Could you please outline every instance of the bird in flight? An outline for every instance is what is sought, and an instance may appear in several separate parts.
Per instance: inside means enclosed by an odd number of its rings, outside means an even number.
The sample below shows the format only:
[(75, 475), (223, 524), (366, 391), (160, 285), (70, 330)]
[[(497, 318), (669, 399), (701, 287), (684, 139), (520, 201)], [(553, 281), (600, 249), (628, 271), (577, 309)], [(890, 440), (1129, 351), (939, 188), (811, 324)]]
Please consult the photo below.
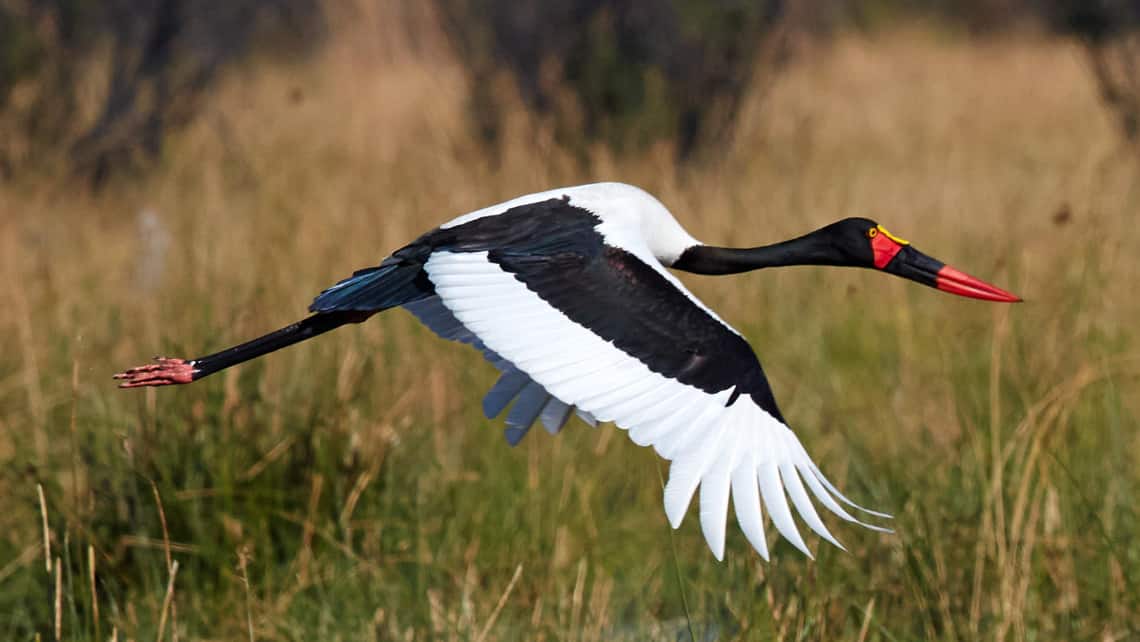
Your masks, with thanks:
[(619, 183), (596, 183), (535, 193), (460, 216), (417, 238), (373, 267), (362, 269), (320, 293), (309, 307), (312, 316), (251, 341), (195, 359), (163, 358), (115, 375), (124, 388), (184, 384), (394, 307), (403, 307), (442, 338), (473, 345), (501, 372), (482, 404), (488, 419), (507, 411), (505, 436), (516, 445), (536, 422), (556, 434), (574, 413), (588, 423), (613, 422), (638, 445), (651, 446), (671, 464), (664, 492), (665, 513), (673, 529), (679, 527), (699, 486), (699, 520), (705, 538), (716, 559), (723, 560), (729, 496), (742, 533), (765, 560), (769, 557), (762, 516), (764, 508), (777, 532), (810, 558), (811, 554), (794, 522), (792, 507), (813, 532), (842, 549), (817, 512), (811, 498), (844, 520), (878, 530), (888, 530), (856, 519), (848, 507), (887, 519), (848, 500), (820, 471), (782, 416), (757, 357), (743, 337), (685, 288), (667, 268), (717, 276), (790, 265), (850, 266), (879, 270), (957, 295), (998, 302), (1017, 302), (1019, 297), (928, 257), (872, 220), (850, 217), (790, 240), (750, 249), (707, 246), (688, 234), (659, 200), (637, 187)]

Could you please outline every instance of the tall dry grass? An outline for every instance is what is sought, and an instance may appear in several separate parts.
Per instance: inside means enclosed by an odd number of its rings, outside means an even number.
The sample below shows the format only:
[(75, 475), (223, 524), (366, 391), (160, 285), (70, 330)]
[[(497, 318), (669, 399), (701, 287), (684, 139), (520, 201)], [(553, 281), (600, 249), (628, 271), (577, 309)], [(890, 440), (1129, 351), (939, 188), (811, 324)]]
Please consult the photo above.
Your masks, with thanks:
[[(436, 36), (377, 38), (396, 6), (334, 18), (334, 40), (317, 59), (284, 66), (254, 63), (231, 74), (150, 173), (91, 196), (62, 176), (0, 184), (0, 497), (0, 627), (10, 639), (49, 638), (116, 639), (673, 639), (692, 630), (700, 639), (1126, 639), (1140, 635), (1140, 554), (1134, 498), (1140, 478), (1135, 332), (1140, 166), (1119, 143), (1077, 50), (1053, 40), (959, 42), (907, 31), (873, 40), (849, 38), (807, 53), (747, 114), (739, 135), (718, 166), (679, 172), (665, 146), (621, 160), (596, 149), (588, 169), (553, 145), (548, 131), (520, 111), (512, 115), (502, 158), (489, 162), (464, 128), (464, 78)], [(601, 179), (634, 182), (657, 194), (698, 238), (722, 244), (765, 244), (847, 215), (871, 216), (929, 253), (1022, 294), (1028, 302), (1008, 308), (957, 299), (870, 272), (802, 268), (685, 282), (754, 343), (790, 421), (823, 469), (857, 500), (896, 514), (893, 537), (835, 525), (847, 554), (816, 543), (816, 562), (779, 543), (767, 565), (733, 532), (724, 564), (712, 560), (692, 519), (671, 534), (660, 507), (659, 462), (614, 429), (574, 425), (557, 438), (535, 433), (511, 450), (478, 408), (494, 373), (475, 353), (437, 340), (399, 311), (181, 389), (118, 392), (108, 375), (157, 352), (194, 357), (294, 321), (319, 289), (458, 213), (536, 189)]]

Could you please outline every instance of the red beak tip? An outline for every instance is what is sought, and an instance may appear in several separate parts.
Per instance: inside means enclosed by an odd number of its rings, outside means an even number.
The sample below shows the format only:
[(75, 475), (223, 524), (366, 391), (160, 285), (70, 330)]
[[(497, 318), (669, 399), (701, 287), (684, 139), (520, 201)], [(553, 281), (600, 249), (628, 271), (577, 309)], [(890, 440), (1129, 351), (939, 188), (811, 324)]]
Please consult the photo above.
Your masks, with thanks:
[(1023, 302), (1022, 298), (983, 281), (949, 266), (945, 266), (937, 273), (936, 284), (937, 288), (944, 291), (966, 297), (992, 301), (1012, 303)]

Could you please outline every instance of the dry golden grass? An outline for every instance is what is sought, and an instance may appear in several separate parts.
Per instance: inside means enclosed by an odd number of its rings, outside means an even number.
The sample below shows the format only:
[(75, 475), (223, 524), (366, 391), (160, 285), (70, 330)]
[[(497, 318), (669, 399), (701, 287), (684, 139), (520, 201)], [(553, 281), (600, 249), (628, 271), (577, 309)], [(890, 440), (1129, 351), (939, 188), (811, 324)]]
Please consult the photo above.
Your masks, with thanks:
[[(1119, 143), (1077, 49), (1053, 40), (946, 41), (918, 31), (844, 40), (808, 51), (746, 114), (733, 146), (717, 166), (679, 172), (666, 145), (621, 160), (597, 149), (587, 170), (555, 146), (547, 129), (516, 111), (499, 162), (487, 161), (464, 128), (464, 78), (436, 36), (400, 41), (376, 37), (397, 5), (333, 18), (334, 41), (316, 59), (285, 67), (260, 63), (232, 73), (150, 173), (91, 196), (62, 176), (0, 184), (0, 397), (0, 627), (17, 639), (51, 636), (60, 617), (63, 637), (223, 639), (671, 639), (690, 629), (727, 639), (1127, 639), (1140, 635), (1140, 553), (1134, 497), (1140, 484), (1136, 347), (1140, 189), (1138, 157)], [(716, 565), (692, 520), (671, 536), (661, 511), (656, 459), (609, 426), (595, 432), (576, 424), (557, 438), (535, 433), (512, 451), (478, 409), (493, 370), (465, 349), (439, 341), (396, 312), (183, 389), (119, 392), (108, 375), (155, 353), (199, 355), (294, 321), (319, 289), (460, 212), (537, 189), (601, 179), (637, 183), (658, 195), (699, 239), (733, 245), (765, 244), (847, 215), (869, 215), (931, 254), (1019, 293), (1028, 301), (1012, 308), (959, 300), (870, 272), (798, 268), (723, 279), (684, 278), (698, 294), (752, 339), (791, 422), (823, 469), (856, 499), (896, 514), (894, 537), (835, 525), (850, 553), (819, 547), (816, 562), (778, 544), (773, 564), (763, 564), (736, 533), (730, 536), (726, 563)], [(45, 529), (62, 564), (45, 576)], [(42, 526), (37, 482), (46, 490), (46, 526)]]

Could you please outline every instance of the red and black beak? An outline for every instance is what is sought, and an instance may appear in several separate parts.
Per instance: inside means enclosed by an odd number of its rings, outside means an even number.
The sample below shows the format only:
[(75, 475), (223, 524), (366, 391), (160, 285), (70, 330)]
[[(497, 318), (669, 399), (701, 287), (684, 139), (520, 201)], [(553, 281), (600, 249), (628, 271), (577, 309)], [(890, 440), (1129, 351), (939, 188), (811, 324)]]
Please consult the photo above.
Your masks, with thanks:
[(966, 297), (990, 301), (1007, 302), (1021, 302), (1022, 298), (956, 269), (920, 252), (909, 245), (899, 245), (890, 259), (883, 265), (878, 267), (884, 271), (950, 293)]

